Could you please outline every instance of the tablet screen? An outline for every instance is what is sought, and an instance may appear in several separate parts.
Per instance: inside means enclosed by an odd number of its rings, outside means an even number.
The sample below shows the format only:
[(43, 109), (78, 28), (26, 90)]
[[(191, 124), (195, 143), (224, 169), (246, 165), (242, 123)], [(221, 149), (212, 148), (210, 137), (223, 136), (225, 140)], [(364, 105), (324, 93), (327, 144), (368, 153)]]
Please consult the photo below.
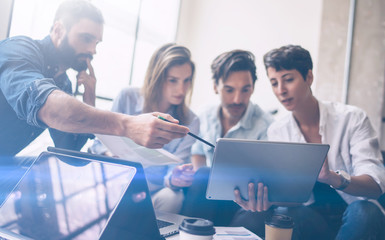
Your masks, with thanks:
[(232, 139), (219, 139), (215, 149), (213, 163), (206, 195), (207, 199), (226, 200), (234, 200), (234, 189), (238, 187), (243, 198), (248, 200), (248, 188), (247, 186), (249, 182), (263, 182), (268, 188), (270, 202), (277, 202), (302, 203), (307, 201), (311, 195), (312, 190), (327, 154), (329, 147), (327, 144), (315, 144), (283, 142), (276, 142), (252, 140)]

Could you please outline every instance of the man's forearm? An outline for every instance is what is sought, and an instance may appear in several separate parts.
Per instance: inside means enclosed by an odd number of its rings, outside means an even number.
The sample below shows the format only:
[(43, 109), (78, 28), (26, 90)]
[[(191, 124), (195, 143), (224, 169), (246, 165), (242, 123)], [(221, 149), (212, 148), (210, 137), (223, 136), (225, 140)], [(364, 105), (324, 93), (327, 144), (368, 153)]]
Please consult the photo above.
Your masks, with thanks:
[[(187, 127), (177, 124), (179, 122), (167, 114), (157, 112), (138, 115), (134, 116), (97, 109), (79, 101), (75, 98), (59, 90), (55, 90), (50, 94), (45, 103), (38, 113), (40, 120), (50, 127), (66, 132), (79, 133), (94, 133), (123, 136), (130, 138), (136, 143), (149, 148), (160, 148), (174, 139), (183, 137), (190, 131)], [(167, 121), (160, 120), (157, 116), (168, 119)]]
[(382, 193), (380, 186), (373, 180), (373, 178), (368, 175), (361, 175), (359, 176), (352, 176), (351, 178), (351, 182), (343, 191), (349, 194), (357, 196), (362, 196), (370, 198), (377, 199)]
[(59, 90), (54, 90), (49, 96), (46, 102), (40, 110), (39, 113), (39, 119), (52, 128), (67, 132), (78, 133), (95, 133), (119, 135), (124, 135), (123, 123), (119, 122), (120, 117), (121, 114), (111, 112), (97, 109), (81, 102), (69, 95)]

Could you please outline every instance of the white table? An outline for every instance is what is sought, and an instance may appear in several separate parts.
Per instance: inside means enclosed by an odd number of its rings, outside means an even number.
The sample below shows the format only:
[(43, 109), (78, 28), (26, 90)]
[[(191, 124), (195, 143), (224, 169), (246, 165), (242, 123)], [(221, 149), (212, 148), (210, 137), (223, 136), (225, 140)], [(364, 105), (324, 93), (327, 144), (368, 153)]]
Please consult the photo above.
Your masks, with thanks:
[[(257, 240), (263, 240), (260, 237), (243, 227), (215, 227), (216, 231), (216, 233), (214, 236), (214, 240), (226, 240), (241, 239), (245, 239), (252, 240), (250, 239)], [(166, 238), (168, 240), (179, 240), (179, 235), (175, 235), (171, 236)]]

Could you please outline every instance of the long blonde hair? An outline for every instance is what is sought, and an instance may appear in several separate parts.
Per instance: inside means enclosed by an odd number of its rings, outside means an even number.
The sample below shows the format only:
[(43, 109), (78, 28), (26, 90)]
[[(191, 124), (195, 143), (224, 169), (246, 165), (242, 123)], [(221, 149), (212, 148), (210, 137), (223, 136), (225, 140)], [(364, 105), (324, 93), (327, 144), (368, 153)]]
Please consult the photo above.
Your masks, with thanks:
[(173, 43), (162, 45), (152, 56), (147, 69), (142, 89), (142, 93), (144, 97), (144, 103), (143, 112), (151, 112), (159, 110), (159, 103), (162, 98), (162, 92), (163, 86), (166, 80), (167, 74), (170, 68), (188, 63), (191, 65), (192, 72), (191, 79), (191, 85), (183, 102), (176, 106), (174, 118), (177, 118), (183, 125), (189, 124), (188, 115), (189, 110), (186, 104), (190, 103), (191, 99), (195, 69), (195, 66), (191, 59), (191, 53), (187, 48)]

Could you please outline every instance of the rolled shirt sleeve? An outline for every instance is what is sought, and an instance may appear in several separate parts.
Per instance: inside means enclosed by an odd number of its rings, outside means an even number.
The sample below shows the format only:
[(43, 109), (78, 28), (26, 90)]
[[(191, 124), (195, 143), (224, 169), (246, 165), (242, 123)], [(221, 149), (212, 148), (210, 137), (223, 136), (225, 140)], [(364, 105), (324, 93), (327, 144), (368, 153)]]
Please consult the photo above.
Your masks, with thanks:
[(382, 192), (385, 192), (385, 168), (383, 165), (383, 160), (381, 155), (379, 143), (376, 132), (374, 130), (367, 116), (364, 112), (359, 112), (354, 118), (355, 123), (352, 123), (353, 126), (350, 132), (351, 135), (349, 143), (350, 147), (350, 153), (352, 160), (352, 169), (350, 170), (353, 175), (357, 176), (365, 174), (371, 176), (376, 183), (380, 186)]
[[(34, 40), (28, 37), (23, 36), (19, 36), (6, 39), (0, 42), (0, 115), (3, 115), (0, 119), (0, 155), (15, 155), (40, 135), (48, 126), (39, 119), (38, 114), (41, 108), (45, 103), (49, 95), (55, 90), (60, 90), (72, 96), (72, 85), (65, 72), (59, 74), (59, 63), (61, 59), (57, 49), (53, 44), (50, 35), (41, 40)], [(50, 133), (56, 147), (79, 150), (89, 138), (94, 136), (88, 134), (74, 134), (60, 131), (54, 129), (50, 129)]]
[(203, 155), (204, 157), (205, 153), (203, 149), (203, 143), (199, 142), (201, 141), (196, 141), (193, 145), (191, 149), (191, 154), (194, 155)]
[(41, 54), (38, 46), (33, 40), (26, 38), (18, 38), (18, 42), (12, 39), (9, 39), (1, 43), (0, 60), (0, 85), (2, 93), (9, 104), (15, 112), (18, 118), (27, 121), (28, 124), (39, 127), (46, 128), (47, 126), (38, 119), (38, 112), (45, 102), (50, 93), (55, 89), (59, 89), (52, 78), (47, 78), (43, 76), (44, 68), (44, 60)]

